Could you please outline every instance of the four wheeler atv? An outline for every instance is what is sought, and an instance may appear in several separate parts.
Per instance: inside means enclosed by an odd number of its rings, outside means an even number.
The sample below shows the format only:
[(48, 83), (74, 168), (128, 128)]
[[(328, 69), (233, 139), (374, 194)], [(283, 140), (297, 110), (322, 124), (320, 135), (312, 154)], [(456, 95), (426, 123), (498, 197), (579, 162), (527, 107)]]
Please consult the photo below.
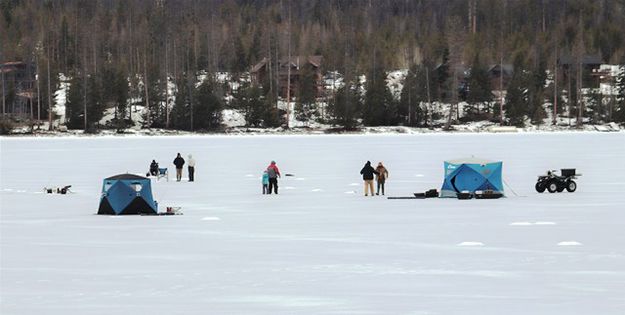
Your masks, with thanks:
[(547, 174), (538, 176), (538, 179), (535, 188), (537, 192), (542, 193), (547, 189), (550, 193), (561, 192), (565, 190), (565, 189), (569, 192), (573, 192), (576, 190), (577, 186), (576, 182), (572, 179), (577, 179), (577, 176), (581, 176), (581, 174), (576, 174), (574, 169), (561, 169), (560, 175), (556, 175), (556, 170), (547, 171)]

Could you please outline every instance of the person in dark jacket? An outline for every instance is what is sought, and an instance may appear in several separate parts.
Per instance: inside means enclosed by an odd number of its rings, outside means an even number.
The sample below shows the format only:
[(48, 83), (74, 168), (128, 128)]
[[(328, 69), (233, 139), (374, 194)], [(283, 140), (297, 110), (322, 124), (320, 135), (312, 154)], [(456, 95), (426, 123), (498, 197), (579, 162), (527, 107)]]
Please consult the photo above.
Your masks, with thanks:
[(153, 160), (150, 165), (149, 170), (149, 174), (153, 176), (157, 176), (158, 174), (158, 167), (159, 169), (158, 163), (154, 160)]
[(268, 194), (272, 194), (272, 189), (274, 190), (275, 194), (278, 194), (278, 182), (277, 178), (281, 177), (281, 175), (275, 161), (271, 161), (270, 165), (268, 166), (266, 170), (268, 174), (269, 180), (268, 190)]
[(187, 163), (188, 167), (189, 182), (193, 182), (194, 180), (194, 174), (196, 162), (194, 158), (193, 158), (191, 154), (189, 154)]
[(178, 153), (176, 158), (174, 159), (173, 163), (176, 167), (176, 177), (178, 182), (181, 181), (182, 174), (182, 170), (185, 163), (185, 160), (182, 158), (180, 153)]
[(374, 196), (374, 187), (373, 183), (374, 175), (378, 175), (378, 172), (371, 166), (371, 162), (367, 161), (366, 163), (360, 172), (360, 173), (363, 177), (364, 183), (364, 188), (365, 196), (368, 196), (368, 192), (370, 191), (372, 196)]

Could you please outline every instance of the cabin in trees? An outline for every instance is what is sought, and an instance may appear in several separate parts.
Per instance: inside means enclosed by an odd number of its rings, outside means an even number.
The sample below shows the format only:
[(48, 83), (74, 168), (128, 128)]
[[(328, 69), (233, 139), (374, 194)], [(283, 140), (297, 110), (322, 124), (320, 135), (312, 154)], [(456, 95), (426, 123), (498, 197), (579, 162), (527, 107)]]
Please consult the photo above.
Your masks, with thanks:
[(514, 71), (514, 66), (511, 64), (495, 64), (488, 69), (488, 73), (490, 84), (491, 90), (494, 91), (506, 90), (510, 81), (511, 81)]
[(600, 70), (599, 69), (602, 63), (601, 56), (599, 55), (584, 55), (580, 57), (569, 55), (562, 55), (558, 60), (558, 66), (562, 73), (563, 81), (566, 84), (570, 83), (574, 85), (576, 81), (576, 77), (578, 69), (581, 69), (581, 74), (582, 86), (586, 88), (589, 87), (598, 88), (600, 82), (592, 75)]
[(0, 92), (2, 95), (2, 114), (26, 116), (31, 115), (37, 99), (36, 78), (36, 69), (35, 64), (18, 61), (13, 61), (0, 64), (0, 77), (1, 83)]
[[(317, 97), (321, 96), (322, 92), (322, 80), (321, 65), (324, 57), (317, 55), (312, 56), (293, 56), (290, 58), (279, 59), (277, 70), (274, 62), (267, 58), (263, 58), (260, 62), (253, 66), (250, 73), (253, 84), (276, 84), (276, 74), (277, 76), (277, 86), (280, 97), (287, 98), (287, 94), (292, 99), (298, 95), (299, 90), (304, 72), (309, 70), (312, 74), (314, 79), (314, 89)], [(290, 94), (287, 90), (290, 82)], [(269, 83), (270, 77), (274, 79)]]
[(619, 79), (619, 75), (621, 71), (621, 65), (602, 64), (599, 68), (591, 74), (595, 81), (599, 82), (600, 93), (604, 95), (616, 95), (619, 93), (615, 87)]

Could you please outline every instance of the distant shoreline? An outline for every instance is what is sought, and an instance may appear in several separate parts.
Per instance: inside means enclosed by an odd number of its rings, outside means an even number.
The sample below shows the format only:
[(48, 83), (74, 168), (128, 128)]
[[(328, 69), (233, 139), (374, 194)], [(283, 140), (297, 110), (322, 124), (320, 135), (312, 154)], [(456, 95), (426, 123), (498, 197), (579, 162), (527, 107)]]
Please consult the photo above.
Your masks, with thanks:
[(158, 129), (127, 130), (123, 133), (119, 133), (113, 130), (102, 130), (97, 133), (85, 133), (81, 130), (59, 131), (45, 131), (30, 133), (26, 132), (14, 133), (7, 135), (1, 135), (0, 138), (41, 138), (90, 137), (94, 138), (105, 137), (122, 137), (189, 136), (306, 136), (331, 135), (397, 135), (468, 134), (507, 134), (548, 133), (625, 133), (625, 128), (615, 129), (605, 125), (585, 125), (582, 129), (558, 127), (544, 128), (529, 127), (521, 128), (507, 127), (481, 128), (472, 128), (468, 126), (456, 126), (451, 130), (403, 127), (364, 127), (349, 131), (320, 129), (295, 128), (289, 129), (238, 128), (216, 132), (195, 132)]

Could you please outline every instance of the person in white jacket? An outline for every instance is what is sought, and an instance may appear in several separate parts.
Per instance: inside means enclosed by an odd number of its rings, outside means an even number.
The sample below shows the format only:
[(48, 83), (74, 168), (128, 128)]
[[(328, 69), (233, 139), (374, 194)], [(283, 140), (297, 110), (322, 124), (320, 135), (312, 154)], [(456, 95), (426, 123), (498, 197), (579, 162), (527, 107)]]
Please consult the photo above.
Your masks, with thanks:
[(189, 178), (189, 182), (193, 182), (194, 180), (194, 173), (196, 161), (195, 160), (190, 153), (188, 156), (188, 162), (187, 160)]

